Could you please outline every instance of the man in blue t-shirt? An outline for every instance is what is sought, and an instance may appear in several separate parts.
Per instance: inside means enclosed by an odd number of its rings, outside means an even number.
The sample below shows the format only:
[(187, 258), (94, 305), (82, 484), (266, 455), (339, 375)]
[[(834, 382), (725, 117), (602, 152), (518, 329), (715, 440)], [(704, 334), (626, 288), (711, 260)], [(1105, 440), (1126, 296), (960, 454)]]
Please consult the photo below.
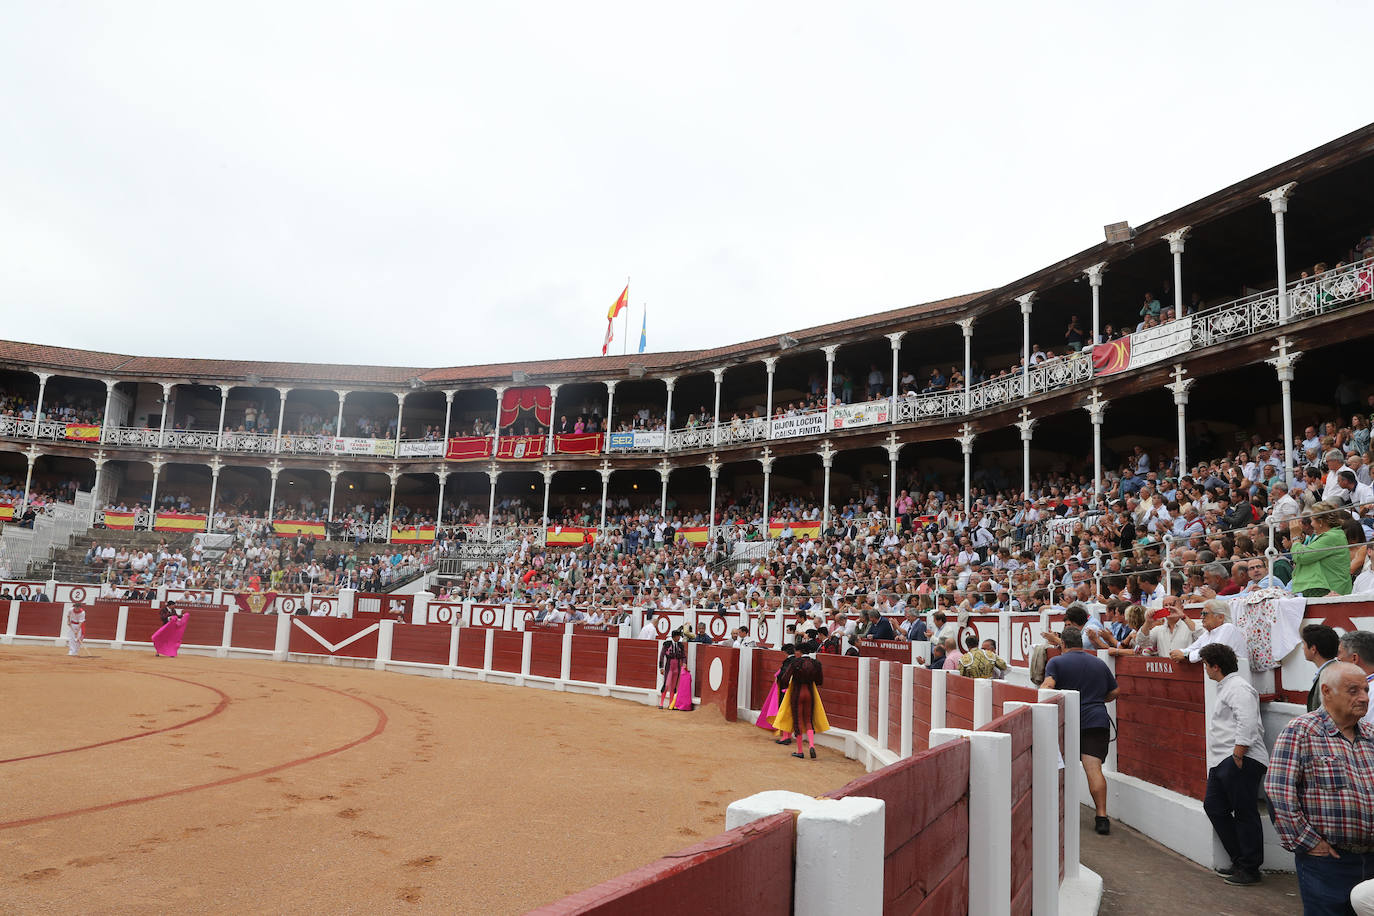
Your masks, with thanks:
[(1090, 792), (1096, 808), (1095, 829), (1098, 834), (1105, 835), (1110, 833), (1110, 821), (1106, 814), (1107, 784), (1101, 768), (1108, 751), (1111, 721), (1105, 704), (1116, 699), (1118, 692), (1117, 682), (1109, 666), (1095, 655), (1084, 651), (1082, 629), (1070, 626), (1061, 633), (1064, 649), (1063, 654), (1050, 659), (1046, 667), (1043, 689), (1078, 690), (1080, 701), (1080, 753)]

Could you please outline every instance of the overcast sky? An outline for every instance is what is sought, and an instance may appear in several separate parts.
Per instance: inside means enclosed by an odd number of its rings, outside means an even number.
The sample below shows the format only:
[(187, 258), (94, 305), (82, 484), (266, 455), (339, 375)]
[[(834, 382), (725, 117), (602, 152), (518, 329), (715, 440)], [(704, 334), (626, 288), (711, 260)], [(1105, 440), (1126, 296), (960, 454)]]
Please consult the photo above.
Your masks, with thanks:
[(1097, 3), (1074, 4), (917, 4), (647, 3), (109, 3), (10, 2), (0, 7), (0, 302), (9, 339), (143, 354), (435, 366), (599, 354), (608, 308), (631, 276), (631, 351), (646, 302), (650, 350), (698, 349), (1000, 285), (1100, 241), (1105, 222), (1138, 224), (1356, 128), (1370, 118), (1370, 3)]

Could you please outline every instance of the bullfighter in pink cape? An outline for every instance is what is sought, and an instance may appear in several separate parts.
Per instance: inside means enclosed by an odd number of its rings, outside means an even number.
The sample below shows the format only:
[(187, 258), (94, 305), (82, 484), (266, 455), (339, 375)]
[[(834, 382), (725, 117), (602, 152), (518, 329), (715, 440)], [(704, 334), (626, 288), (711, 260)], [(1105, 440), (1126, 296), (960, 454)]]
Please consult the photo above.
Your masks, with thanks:
[(156, 655), (166, 657), (176, 657), (183, 641), (185, 629), (189, 620), (189, 614), (177, 609), (169, 603), (162, 613), (164, 624), (151, 636)]
[(786, 671), (795, 660), (795, 645), (788, 643), (782, 647), (785, 657), (775, 675), (768, 694), (763, 703), (758, 717), (755, 724), (761, 729), (770, 729), (774, 731), (775, 743), (782, 744), (790, 744), (792, 740), (791, 735), (786, 735), (774, 728), (772, 720), (778, 711), (780, 698), (779, 685)]

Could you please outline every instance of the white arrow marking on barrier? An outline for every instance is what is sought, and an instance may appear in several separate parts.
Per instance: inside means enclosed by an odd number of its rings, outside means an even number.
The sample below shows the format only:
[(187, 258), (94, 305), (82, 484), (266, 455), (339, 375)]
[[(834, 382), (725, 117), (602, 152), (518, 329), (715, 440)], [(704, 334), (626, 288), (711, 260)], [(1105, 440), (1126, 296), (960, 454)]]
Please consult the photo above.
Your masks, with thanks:
[(299, 619), (293, 618), (293, 625), (301, 629), (332, 654), (375, 631), (379, 630), (380, 626), (375, 623), (345, 639), (336, 645), (330, 642), (321, 636)]

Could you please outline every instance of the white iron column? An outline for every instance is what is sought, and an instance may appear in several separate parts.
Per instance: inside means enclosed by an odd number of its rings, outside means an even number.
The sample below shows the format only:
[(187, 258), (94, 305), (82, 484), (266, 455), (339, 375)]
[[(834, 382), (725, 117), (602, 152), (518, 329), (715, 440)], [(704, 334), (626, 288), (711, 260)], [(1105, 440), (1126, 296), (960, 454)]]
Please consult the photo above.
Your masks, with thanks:
[(599, 532), (604, 533), (606, 525), (608, 490), (609, 480), (613, 471), (609, 461), (603, 459), (599, 468), (602, 480), (601, 507)]
[(605, 383), (608, 393), (608, 406), (605, 419), (603, 433), (603, 453), (609, 453), (610, 447), (610, 436), (613, 429), (613, 418), (614, 396), (618, 382), (615, 380), (607, 380)]
[(102, 429), (101, 442), (108, 441), (108, 439), (106, 431), (112, 428), (110, 417), (113, 405), (113, 395), (118, 381), (113, 379), (105, 379), (104, 383), (107, 389), (107, 395), (104, 408), (101, 419)]
[(1017, 297), (1023, 319), (1023, 362), (1022, 375), (1023, 387), (1022, 396), (1027, 397), (1030, 393), (1029, 371), (1030, 367), (1030, 320), (1035, 292), (1033, 291)]
[(712, 445), (719, 445), (720, 407), (723, 378), (726, 370), (723, 366), (711, 370), (714, 378), (714, 411)]
[(1101, 501), (1103, 489), (1102, 454), (1102, 426), (1109, 401), (1102, 398), (1100, 389), (1095, 388), (1091, 390), (1089, 403), (1083, 407), (1089, 412), (1093, 430), (1094, 476), (1092, 506), (1097, 509)]
[(216, 386), (220, 388), (221, 401), (218, 424), (216, 430), (216, 438), (217, 448), (222, 447), (227, 407), (227, 402), (230, 390), (232, 386), (226, 383), (222, 383)]
[(1188, 466), (1186, 448), (1186, 409), (1188, 402), (1188, 391), (1195, 379), (1186, 377), (1186, 372), (1181, 364), (1175, 364), (1173, 372), (1174, 381), (1166, 386), (1172, 391), (1176, 408), (1178, 445), (1178, 474), (1179, 478), (1188, 473)]
[(551, 482), (555, 472), (551, 462), (545, 461), (542, 465), (541, 470), (544, 481), (544, 485), (543, 508), (541, 517), (542, 521), (542, 526), (546, 529), (549, 525), (549, 507), (551, 487)]
[(445, 418), (443, 432), (443, 440), (446, 448), (446, 444), (451, 433), (451, 416), (453, 400), (457, 392), (455, 389), (444, 390), (445, 400)]
[(667, 517), (666, 503), (669, 480), (671, 473), (674, 467), (665, 457), (658, 463), (657, 467), (661, 482), (660, 514), (666, 521)]
[(333, 521), (335, 505), (336, 490), (338, 478), (341, 472), (341, 466), (336, 462), (331, 462), (327, 469), (330, 479), (330, 487), (327, 520)]
[(550, 419), (546, 436), (545, 455), (553, 455), (555, 447), (554, 432), (554, 426), (557, 415), (557, 408), (556, 403), (558, 391), (560, 387), (560, 383), (552, 383), (547, 386), (550, 392)]
[(285, 413), (288, 395), (292, 389), (289, 387), (279, 387), (279, 406), (276, 424), (274, 451), (279, 454), (281, 451), (281, 440), (285, 424)]
[(831, 427), (831, 419), (833, 396), (833, 380), (834, 364), (839, 345), (829, 345), (821, 348), (825, 355), (826, 361), (826, 386), (824, 395), (825, 413), (825, 427), (828, 432)]
[(669, 376), (663, 379), (665, 383), (667, 393), (664, 423), (664, 444), (663, 449), (665, 453), (670, 450), (671, 445), (673, 396), (675, 387), (676, 377)]
[(971, 412), (972, 363), (971, 356), (971, 343), (975, 318), (970, 317), (956, 321), (962, 329), (964, 344), (964, 398), (963, 413)]
[(1181, 261), (1185, 245), (1185, 241), (1191, 229), (1189, 225), (1164, 235), (1162, 239), (1168, 242), (1173, 261), (1174, 310), (1175, 318), (1184, 317), (1184, 302), (1182, 286), (1182, 274)]
[(407, 396), (408, 392), (404, 391), (394, 393), (398, 402), (398, 409), (396, 423), (396, 430), (395, 445), (393, 451), (394, 456), (399, 457), (400, 443), (403, 435), (402, 430), (403, 413), (404, 403)]
[(45, 396), (46, 382), (51, 377), (50, 373), (41, 373), (36, 373), (39, 380), (38, 395), (34, 415), (34, 420), (33, 433), (31, 438), (36, 439), (38, 436), (40, 425), (42, 418), (42, 410)]
[(898, 457), (903, 444), (899, 442), (895, 432), (890, 432), (885, 443), (885, 447), (889, 455), (890, 463), (889, 524), (895, 529), (896, 523), (897, 477)]
[(87, 526), (94, 526), (96, 513), (102, 510), (101, 488), (104, 466), (107, 460), (107, 456), (103, 449), (97, 449), (92, 458), (95, 464), (96, 472), (92, 490), (91, 511)]
[[(1285, 323), (1291, 319), (1286, 289), (1286, 252), (1284, 222), (1289, 198), (1297, 182), (1291, 182), (1259, 196), (1270, 202), (1275, 224), (1277, 275), (1277, 292), (1279, 317), (1280, 323)], [(1291, 439), (1290, 446), (1285, 450), (1291, 450)]]
[(336, 390), (336, 394), (338, 398), (338, 405), (336, 421), (336, 437), (342, 437), (342, 422), (346, 398), (350, 391), (348, 390)]
[(42, 453), (36, 445), (30, 445), (25, 451), (27, 466), (24, 490), (19, 513), (21, 517), (26, 511), (30, 494), (33, 472), (36, 460)]
[(971, 424), (966, 423), (961, 426), (961, 435), (957, 438), (960, 444), (963, 455), (963, 492), (964, 510), (966, 514), (971, 510), (971, 457), (975, 436)]
[(763, 473), (763, 536), (766, 542), (771, 538), (771, 528), (769, 511), (770, 507), (770, 486), (772, 465), (775, 459), (769, 447), (765, 446), (759, 458)]
[(165, 444), (165, 434), (171, 397), (171, 393), (174, 386), (172, 383), (161, 383), (163, 392), (159, 439), (158, 444), (160, 448)]
[(275, 496), (279, 475), (283, 467), (278, 460), (274, 459), (268, 467), (270, 478), (269, 503), (266, 516), (270, 526), (274, 515), (275, 505)]
[(497, 482), (500, 474), (499, 466), (492, 460), (486, 472), (489, 478), (489, 506), (487, 530), (487, 538), (490, 543), (493, 533)]
[(155, 454), (151, 462), (152, 470), (152, 484), (150, 498), (150, 530), (154, 530), (156, 525), (157, 501), (161, 468), (166, 462), (160, 454)]
[(206, 527), (207, 533), (212, 533), (219, 476), (224, 464), (217, 455), (208, 464), (212, 474), (212, 481)]
[(828, 530), (830, 518), (830, 490), (831, 472), (836, 451), (832, 446), (829, 439), (822, 442), (818, 453), (822, 459), (823, 469), (823, 494), (822, 517), (822, 532)]
[(1022, 471), (1023, 480), (1022, 501), (1030, 499), (1030, 450), (1034, 427), (1036, 420), (1031, 417), (1030, 411), (1025, 407), (1020, 412), (1020, 418), (1015, 424), (1019, 430), (1022, 443)]
[(446, 466), (441, 464), (434, 471), (438, 479), (438, 495), (436, 505), (436, 515), (435, 519), (436, 531), (436, 536), (438, 530), (443, 524), (443, 508), (447, 477), (449, 472)]
[(765, 427), (766, 439), (772, 439), (773, 395), (776, 365), (779, 357), (768, 357), (763, 359), (767, 376), (767, 386), (765, 420)]
[(1284, 448), (1285, 480), (1291, 490), (1294, 483), (1294, 469), (1297, 456), (1294, 441), (1292, 413), (1291, 385), (1294, 375), (1293, 365), (1301, 355), (1300, 351), (1289, 351), (1289, 340), (1281, 335), (1276, 346), (1270, 350), (1277, 350), (1280, 355), (1266, 360), (1276, 371), (1281, 384), (1284, 431)]
[(500, 420), (502, 400), (506, 386), (498, 386), (494, 388), (496, 404), (496, 415), (491, 455), (491, 458), (494, 462), (498, 457), (501, 434), (501, 427)]
[(898, 380), (901, 345), (905, 332), (893, 332), (886, 335), (890, 342), (892, 353), (889, 399), (890, 403), (888, 416), (889, 422), (895, 423), (897, 419)]
[(390, 482), (390, 494), (384, 542), (389, 543), (391, 539), (394, 522), (394, 514), (397, 484), (402, 473), (398, 465), (394, 464), (389, 466), (387, 474)]
[(708, 529), (708, 541), (713, 544), (715, 539), (716, 511), (716, 498), (718, 478), (721, 464), (716, 455), (712, 452), (706, 463), (711, 483), (710, 494)]
[(1091, 323), (1091, 337), (1090, 346), (1098, 344), (1101, 338), (1100, 317), (1100, 292), (1104, 273), (1107, 268), (1107, 262), (1099, 262), (1086, 269), (1083, 275), (1088, 279), (1091, 289), (1092, 304)]

